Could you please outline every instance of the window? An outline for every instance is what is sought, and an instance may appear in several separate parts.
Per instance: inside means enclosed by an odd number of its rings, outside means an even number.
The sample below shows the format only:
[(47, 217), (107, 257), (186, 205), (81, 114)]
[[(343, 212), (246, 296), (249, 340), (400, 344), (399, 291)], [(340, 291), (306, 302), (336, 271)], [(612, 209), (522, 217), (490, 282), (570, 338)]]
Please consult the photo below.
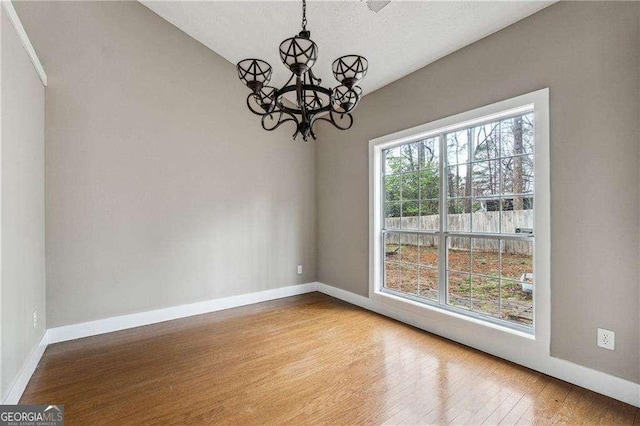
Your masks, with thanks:
[(439, 128), (385, 137), (379, 144), (372, 140), (376, 175), (371, 178), (377, 181), (372, 214), (378, 215), (372, 239), (380, 246), (374, 260), (379, 266), (375, 287), (376, 292), (410, 300), (530, 333), (534, 332), (537, 283), (535, 266), (536, 228), (536, 123), (535, 104), (531, 102), (487, 115), (481, 110), (463, 114), (465, 119)]

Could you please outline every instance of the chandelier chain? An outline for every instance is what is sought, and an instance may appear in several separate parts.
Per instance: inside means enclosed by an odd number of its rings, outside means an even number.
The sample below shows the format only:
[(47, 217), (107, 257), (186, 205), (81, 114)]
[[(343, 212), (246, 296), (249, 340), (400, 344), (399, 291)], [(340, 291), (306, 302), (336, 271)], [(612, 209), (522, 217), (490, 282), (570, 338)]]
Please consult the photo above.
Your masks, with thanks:
[(303, 31), (306, 31), (307, 20), (306, 15), (306, 0), (303, 0), (302, 3), (302, 8), (303, 12), (302, 17), (302, 27)]

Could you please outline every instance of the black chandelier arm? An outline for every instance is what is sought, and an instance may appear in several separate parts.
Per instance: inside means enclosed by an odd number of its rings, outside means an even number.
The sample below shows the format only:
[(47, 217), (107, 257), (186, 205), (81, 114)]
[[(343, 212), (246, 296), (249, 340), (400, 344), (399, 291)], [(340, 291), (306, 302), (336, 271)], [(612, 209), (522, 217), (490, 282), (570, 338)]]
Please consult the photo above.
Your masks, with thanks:
[[(254, 94), (249, 94), (247, 98), (247, 108), (254, 114), (262, 117), (261, 124), (264, 130), (271, 131), (275, 130), (282, 124), (288, 122), (293, 122), (296, 126), (296, 133), (299, 126), (298, 118), (294, 115), (296, 111), (279, 104), (273, 111), (269, 112), (259, 109), (254, 108), (252, 104), (251, 99), (255, 100)], [(275, 121), (275, 124), (270, 126), (267, 122), (268, 117), (271, 121)], [(277, 120), (274, 120), (273, 116), (277, 116)], [(287, 117), (283, 119), (284, 115)]]
[(260, 116), (262, 116), (266, 114), (264, 110), (256, 110), (252, 105), (251, 100), (252, 98), (255, 102), (255, 95), (252, 93), (247, 96), (247, 100), (246, 101), (248, 109), (254, 114)]
[[(317, 116), (312, 119), (311, 126), (313, 126), (316, 121), (325, 121), (331, 123), (332, 125), (340, 130), (347, 130), (351, 128), (353, 124), (353, 116), (349, 113), (337, 113), (332, 110), (330, 110), (328, 115), (328, 119), (326, 115), (322, 116)], [(342, 124), (340, 123), (347, 120), (348, 124)], [(335, 119), (334, 115), (339, 116), (339, 119)]]
[(311, 84), (314, 84), (318, 86), (320, 85), (322, 80), (321, 79), (316, 77), (312, 69), (309, 69), (308, 73), (309, 75)]
[[(295, 123), (296, 127), (296, 134), (298, 127), (298, 122), (297, 117), (291, 114), (281, 110), (273, 112), (264, 114), (261, 121), (261, 124), (264, 130), (271, 131), (277, 129), (281, 125), (287, 122), (291, 122)], [(271, 126), (267, 125), (266, 120), (269, 117), (271, 121), (276, 121), (276, 123)], [(278, 116), (277, 120), (273, 119), (274, 114)], [(286, 114), (288, 117), (283, 119), (283, 116)]]

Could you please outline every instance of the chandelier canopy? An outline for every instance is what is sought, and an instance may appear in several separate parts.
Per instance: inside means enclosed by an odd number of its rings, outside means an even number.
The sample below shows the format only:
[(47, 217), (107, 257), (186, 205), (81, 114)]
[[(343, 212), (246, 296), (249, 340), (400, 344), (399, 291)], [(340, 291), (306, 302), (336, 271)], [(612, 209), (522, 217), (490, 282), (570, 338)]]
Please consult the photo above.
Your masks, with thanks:
[[(251, 112), (262, 117), (261, 122), (263, 129), (270, 131), (274, 130), (284, 123), (291, 122), (297, 126), (293, 136), (295, 140), (299, 134), (306, 142), (309, 137), (317, 138), (313, 130), (316, 121), (327, 121), (340, 130), (347, 130), (353, 125), (353, 118), (350, 113), (358, 103), (362, 95), (362, 89), (356, 84), (366, 76), (368, 68), (368, 59), (358, 55), (347, 55), (334, 60), (332, 67), (333, 75), (340, 84), (332, 89), (321, 86), (321, 80), (314, 75), (312, 68), (318, 57), (318, 46), (310, 38), (310, 32), (306, 28), (306, 0), (302, 0), (302, 31), (296, 36), (284, 40), (279, 47), (279, 52), (282, 62), (292, 73), (288, 81), (279, 89), (268, 85), (272, 75), (272, 68), (268, 63), (259, 59), (244, 59), (237, 64), (238, 77), (252, 91), (247, 98), (247, 105)], [(291, 100), (284, 95), (291, 92), (295, 95), (295, 100)]]

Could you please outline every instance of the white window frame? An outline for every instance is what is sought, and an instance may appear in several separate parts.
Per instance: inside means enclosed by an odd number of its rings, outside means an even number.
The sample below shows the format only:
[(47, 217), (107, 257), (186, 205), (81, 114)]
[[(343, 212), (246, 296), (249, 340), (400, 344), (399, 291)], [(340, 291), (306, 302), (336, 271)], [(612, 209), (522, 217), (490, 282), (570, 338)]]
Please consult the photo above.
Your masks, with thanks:
[[(535, 340), (548, 346), (550, 330), (550, 190), (549, 167), (549, 89), (545, 88), (537, 91), (458, 114), (412, 128), (370, 140), (369, 144), (370, 254), (370, 280), (369, 297), (376, 303), (382, 303), (395, 310), (423, 316), (428, 314), (444, 324), (448, 321), (455, 321), (456, 326), (460, 320), (530, 339)], [(534, 294), (534, 329), (530, 331), (485, 320), (478, 316), (462, 314), (443, 307), (419, 302), (383, 291), (383, 249), (382, 234), (383, 225), (382, 204), (382, 153), (385, 149), (421, 140), (456, 129), (463, 128), (491, 120), (495, 120), (532, 109), (534, 114), (534, 133), (535, 137), (534, 162), (535, 171), (534, 216), (535, 241), (534, 250), (535, 289)], [(445, 154), (440, 152), (441, 164)]]

